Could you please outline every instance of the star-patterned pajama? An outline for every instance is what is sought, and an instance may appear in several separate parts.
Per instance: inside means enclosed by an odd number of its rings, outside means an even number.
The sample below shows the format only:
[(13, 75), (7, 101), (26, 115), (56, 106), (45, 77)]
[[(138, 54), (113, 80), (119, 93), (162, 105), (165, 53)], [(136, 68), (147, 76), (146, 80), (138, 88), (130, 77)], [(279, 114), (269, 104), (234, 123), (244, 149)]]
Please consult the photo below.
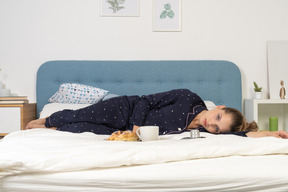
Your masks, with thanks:
[(48, 127), (57, 127), (57, 130), (73, 132), (77, 133), (84, 132), (92, 132), (98, 134), (110, 134), (118, 130), (132, 130), (134, 125), (140, 126), (149, 125), (155, 125), (159, 126), (159, 134), (179, 133), (184, 131), (194, 118), (198, 114), (202, 111), (207, 109), (202, 99), (196, 94), (186, 89), (178, 89), (166, 92), (142, 96), (122, 96), (109, 99), (78, 110), (65, 110), (54, 113), (46, 119), (45, 126)]
[[(107, 134), (109, 135), (118, 130), (133, 130), (133, 125), (140, 126), (156, 125), (159, 126), (159, 135), (182, 133), (197, 115), (204, 110), (207, 110), (206, 106), (203, 100), (196, 94), (187, 89), (178, 89), (165, 92), (142, 96), (122, 96), (109, 99), (78, 110), (65, 110), (57, 112), (46, 118), (45, 127), (57, 127), (57, 130), (77, 133), (86, 132), (92, 132), (96, 134)], [(247, 130), (242, 132), (237, 132), (221, 133), (224, 134), (233, 134), (246, 137)], [(207, 132), (202, 126), (198, 129), (203, 132)]]

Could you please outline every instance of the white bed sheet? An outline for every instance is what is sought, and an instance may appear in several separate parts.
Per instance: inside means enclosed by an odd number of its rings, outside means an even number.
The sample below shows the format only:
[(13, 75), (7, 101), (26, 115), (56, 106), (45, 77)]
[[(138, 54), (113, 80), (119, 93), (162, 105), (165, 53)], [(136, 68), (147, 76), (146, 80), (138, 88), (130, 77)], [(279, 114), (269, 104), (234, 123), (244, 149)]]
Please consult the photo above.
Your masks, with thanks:
[(10, 176), (0, 179), (1, 183), (0, 192), (7, 192), (74, 192), (78, 191), (85, 192), (139, 192), (195, 192), (248, 192), (267, 192), (288, 191), (288, 176), (287, 169), (288, 155), (271, 155), (269, 156), (236, 156), (211, 159), (199, 159), (184, 161), (159, 164), (135, 166), (127, 166), (115, 168), (106, 168), (75, 172), (28, 174), (22, 174), (15, 176)]
[(89, 132), (78, 134), (47, 129), (33, 129), (31, 130), (19, 131), (11, 133), (4, 138), (0, 143), (0, 149), (1, 153), (0, 160), (0, 178), (9, 175), (24, 173), (51, 172), (79, 171), (96, 168), (151, 164), (156, 164), (176, 161), (180, 161), (203, 158), (213, 158), (229, 156), (249, 156), (279, 154), (288, 154), (288, 140), (271, 137), (259, 138), (249, 138), (232, 135), (215, 135), (207, 133), (202, 133), (203, 139), (188, 139), (182, 140), (181, 138), (188, 136), (189, 132), (173, 135), (166, 135), (160, 136), (158, 141), (142, 142), (128, 142), (106, 141), (108, 135), (97, 135)]
[(0, 191), (6, 192), (21, 191), (63, 191), (163, 191), (268, 191), (288, 191), (288, 175), (287, 171), (288, 161), (288, 140), (271, 137), (261, 138), (248, 138), (232, 135), (215, 135), (207, 133), (200, 133), (207, 138), (199, 139), (180, 140), (189, 135), (188, 132), (177, 135), (160, 136), (159, 141), (147, 142), (130, 142), (106, 141), (108, 136), (98, 135), (91, 133), (85, 133), (77, 134), (47, 129), (34, 129), (14, 132), (5, 137), (0, 143)]

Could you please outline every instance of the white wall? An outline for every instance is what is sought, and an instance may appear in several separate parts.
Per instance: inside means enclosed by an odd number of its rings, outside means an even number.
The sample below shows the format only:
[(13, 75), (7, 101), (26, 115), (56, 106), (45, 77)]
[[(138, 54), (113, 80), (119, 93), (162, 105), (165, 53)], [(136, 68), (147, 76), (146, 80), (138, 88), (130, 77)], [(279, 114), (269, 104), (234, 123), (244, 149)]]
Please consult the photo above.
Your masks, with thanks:
[(236, 63), (242, 72), (243, 98), (251, 98), (252, 82), (255, 81), (262, 86), (267, 96), (268, 88), (266, 42), (270, 40), (288, 40), (288, 0), (182, 0), (182, 32), (152, 32), (152, 0), (141, 0), (140, 17), (99, 17), (99, 0), (0, 0), (0, 69), (1, 67), (0, 78), (13, 93), (19, 95), (27, 95), (31, 102), (35, 102), (36, 73), (39, 66), (47, 60), (65, 60), (69, 59), (94, 60), (184, 60), (215, 59), (228, 60)]

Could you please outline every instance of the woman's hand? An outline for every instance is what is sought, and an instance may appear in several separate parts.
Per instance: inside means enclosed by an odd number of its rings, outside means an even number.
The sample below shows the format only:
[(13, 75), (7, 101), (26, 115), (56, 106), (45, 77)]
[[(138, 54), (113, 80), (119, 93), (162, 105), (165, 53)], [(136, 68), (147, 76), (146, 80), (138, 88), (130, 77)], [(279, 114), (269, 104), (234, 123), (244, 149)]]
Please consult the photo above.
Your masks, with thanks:
[(140, 126), (133, 125), (133, 133), (136, 133), (137, 129), (141, 128), (140, 127)]
[(275, 134), (276, 132), (276, 137), (281, 138), (288, 139), (288, 133), (284, 131), (276, 131)]
[(282, 131), (273, 131), (275, 132), (269, 131), (265, 131), (253, 132), (249, 132), (245, 134), (249, 137), (266, 137), (270, 136), (278, 138), (288, 139), (288, 133), (284, 131), (280, 130)]

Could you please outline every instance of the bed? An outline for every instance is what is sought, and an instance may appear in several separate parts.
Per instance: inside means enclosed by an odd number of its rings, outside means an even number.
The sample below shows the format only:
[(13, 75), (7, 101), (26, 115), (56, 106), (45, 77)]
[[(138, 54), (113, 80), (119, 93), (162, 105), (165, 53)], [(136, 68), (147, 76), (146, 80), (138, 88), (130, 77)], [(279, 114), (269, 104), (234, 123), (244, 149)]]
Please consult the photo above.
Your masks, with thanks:
[[(160, 136), (158, 141), (144, 142), (116, 142), (107, 141), (107, 135), (96, 135), (89, 132), (78, 134), (45, 129), (32, 129), (34, 130), (17, 131), (9, 134), (0, 141), (0, 191), (7, 192), (27, 191), (31, 192), (70, 191), (109, 191), (113, 192), (144, 191), (150, 192), (167, 191), (179, 192), (188, 191), (288, 191), (288, 174), (286, 170), (288, 159), (288, 140), (270, 137), (264, 138), (249, 138), (232, 135), (215, 135), (207, 133), (200, 133), (205, 138), (197, 139), (181, 139), (190, 135), (188, 131), (181, 134)], [(77, 83), (102, 88), (116, 95), (141, 95), (181, 88), (186, 88), (199, 94), (207, 103), (211, 102), (216, 105), (225, 105), (242, 110), (241, 74), (237, 66), (232, 62), (215, 60), (199, 61), (50, 61), (43, 64), (39, 69), (37, 75), (37, 108), (38, 116), (57, 110), (66, 105), (54, 104), (48, 103), (48, 99), (58, 90), (60, 85), (64, 83)]]

